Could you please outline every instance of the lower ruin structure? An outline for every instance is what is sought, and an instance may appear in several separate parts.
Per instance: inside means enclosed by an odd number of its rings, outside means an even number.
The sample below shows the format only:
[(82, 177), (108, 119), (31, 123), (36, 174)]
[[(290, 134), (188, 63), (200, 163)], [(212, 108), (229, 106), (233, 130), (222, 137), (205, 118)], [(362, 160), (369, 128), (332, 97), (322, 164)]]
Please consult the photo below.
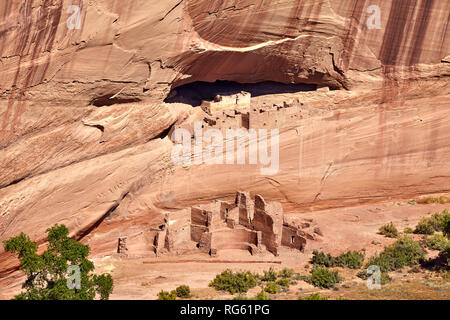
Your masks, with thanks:
[(314, 240), (322, 234), (312, 220), (298, 219), (289, 219), (284, 215), (282, 205), (278, 202), (266, 202), (260, 194), (252, 198), (248, 192), (237, 192), (234, 202), (219, 201), (195, 206), (174, 212), (165, 213), (164, 224), (136, 234), (127, 238), (123, 237), (119, 238), (118, 252), (130, 256), (139, 256), (147, 254), (153, 254), (158, 257), (165, 254), (178, 255), (194, 253), (199, 251), (214, 256), (221, 250), (227, 249), (246, 250), (255, 256), (267, 251), (278, 257), (281, 247), (291, 248), (303, 253), (308, 240)]
[(282, 205), (277, 202), (266, 202), (260, 195), (256, 195), (253, 201), (248, 192), (238, 192), (234, 203), (218, 201), (207, 205), (192, 207), (191, 212), (191, 239), (198, 243), (198, 248), (204, 252), (214, 256), (220, 249), (240, 249), (247, 250), (252, 254), (259, 254), (262, 250), (266, 250), (278, 257), (280, 245), (303, 251), (306, 243), (306, 238), (297, 227), (288, 224), (284, 221)]

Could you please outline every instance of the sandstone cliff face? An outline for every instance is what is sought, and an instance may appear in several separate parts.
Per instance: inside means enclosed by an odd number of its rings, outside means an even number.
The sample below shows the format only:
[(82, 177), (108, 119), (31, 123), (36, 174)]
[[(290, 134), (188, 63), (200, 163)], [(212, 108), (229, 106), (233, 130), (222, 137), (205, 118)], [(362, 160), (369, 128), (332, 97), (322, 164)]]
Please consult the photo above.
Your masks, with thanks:
[[(450, 51), (449, 22), (450, 6), (449, 1), (413, 0), (380, 1), (364, 0), (313, 1), (303, 0), (228, 0), (224, 1), (194, 0), (145, 1), (83, 0), (8, 0), (0, 4), (0, 241), (23, 231), (42, 243), (44, 230), (55, 223), (65, 223), (74, 236), (92, 241), (94, 252), (103, 253), (113, 250), (119, 231), (128, 229), (128, 224), (156, 224), (162, 219), (160, 208), (183, 208), (202, 200), (226, 197), (238, 190), (252, 191), (283, 202), (285, 209), (342, 206), (382, 199), (448, 191), (450, 187), (449, 55)], [(262, 176), (257, 165), (197, 165), (186, 167), (175, 165), (170, 158), (173, 143), (167, 137), (170, 127), (195, 112), (190, 105), (163, 103), (171, 90), (191, 82), (217, 80), (256, 83), (266, 81), (318, 84), (338, 90), (327, 92), (300, 93), (297, 97), (308, 103), (311, 113), (294, 126), (287, 123), (280, 130), (280, 168), (276, 176)], [(2, 252), (0, 276), (16, 264)]]
[[(86, 106), (86, 102), (104, 96), (121, 93), (118, 97), (165, 97), (169, 89), (188, 82), (199, 81), (231, 80), (244, 82), (272, 81), (328, 84), (337, 88), (352, 87), (367, 81), (373, 89), (375, 82), (382, 83), (384, 74), (396, 68), (413, 74), (400, 74), (396, 77), (422, 77), (422, 73), (413, 73), (425, 65), (439, 65), (449, 51), (448, 28), (449, 3), (443, 1), (309, 1), (305, 0), (261, 1), (252, 0), (232, 1), (129, 1), (125, 3), (109, 0), (68, 2), (60, 0), (32, 1), (13, 1), (2, 3), (1, 48), (2, 66), (1, 85), (3, 98), (14, 101), (24, 114), (34, 101), (51, 102), (53, 106)], [(73, 25), (73, 11), (68, 11), (69, 5), (75, 5), (79, 12), (79, 25)], [(3, 123), (3, 127), (10, 129), (19, 114), (12, 113)], [(378, 13), (380, 18), (379, 25), (373, 23)], [(380, 11), (370, 11), (375, 4)], [(433, 70), (437, 75), (443, 70)]]

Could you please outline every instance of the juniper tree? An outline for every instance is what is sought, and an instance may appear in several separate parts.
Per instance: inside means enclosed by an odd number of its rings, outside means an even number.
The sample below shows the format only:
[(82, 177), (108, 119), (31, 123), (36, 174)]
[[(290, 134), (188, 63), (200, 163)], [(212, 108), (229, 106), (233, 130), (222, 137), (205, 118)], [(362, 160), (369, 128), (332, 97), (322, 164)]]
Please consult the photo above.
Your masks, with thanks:
[(47, 229), (48, 237), (48, 248), (41, 254), (36, 253), (38, 246), (24, 233), (3, 242), (5, 250), (17, 255), (20, 262), (20, 269), (26, 274), (26, 279), (22, 286), (25, 291), (16, 296), (15, 299), (24, 300), (92, 300), (97, 297), (103, 300), (107, 300), (113, 289), (113, 280), (109, 274), (93, 275), (94, 265), (87, 257), (90, 251), (89, 246), (76, 241), (69, 237), (67, 227), (63, 225), (55, 225), (54, 227)]

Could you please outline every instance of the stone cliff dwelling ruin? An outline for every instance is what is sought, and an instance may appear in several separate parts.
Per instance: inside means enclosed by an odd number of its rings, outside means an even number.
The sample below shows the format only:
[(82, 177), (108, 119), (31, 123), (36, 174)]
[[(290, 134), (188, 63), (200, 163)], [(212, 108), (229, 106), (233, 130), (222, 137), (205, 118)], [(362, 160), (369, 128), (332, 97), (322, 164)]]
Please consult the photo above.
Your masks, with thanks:
[(251, 107), (250, 105), (246, 108), (236, 105), (235, 108), (230, 107), (222, 109), (216, 108), (216, 112), (211, 112), (210, 116), (203, 118), (209, 127), (216, 128), (223, 130), (230, 129), (237, 129), (241, 128), (248, 129), (260, 129), (277, 128), (288, 122), (294, 123), (295, 121), (303, 118), (302, 111), (304, 104), (297, 99), (289, 103), (284, 101), (283, 105), (274, 104), (270, 106)]
[(304, 84), (300, 83), (296, 84), (289, 84), (271, 81), (266, 81), (254, 83), (243, 83), (219, 80), (214, 82), (210, 82), (198, 81), (182, 85), (174, 88), (168, 93), (167, 97), (164, 101), (167, 103), (174, 103), (179, 102), (189, 104), (195, 107), (201, 106), (204, 101), (212, 101), (216, 100), (217, 96), (227, 96), (238, 95), (243, 92), (249, 93), (251, 97), (259, 97), (271, 95), (316, 91), (319, 86), (312, 84)]
[(216, 97), (215, 101), (204, 101), (201, 107), (204, 112), (196, 114), (189, 119), (185, 119), (174, 124), (169, 135), (171, 138), (173, 130), (180, 128), (185, 129), (194, 135), (194, 121), (201, 121), (203, 128), (219, 129), (223, 132), (229, 129), (264, 129), (279, 128), (288, 124), (295, 125), (314, 110), (308, 107), (308, 104), (302, 102), (297, 98), (290, 101), (283, 101), (283, 103), (265, 104), (258, 106), (251, 104), (250, 100), (251, 96), (246, 92), (225, 96), (221, 95)]
[[(187, 130), (194, 136), (194, 122), (201, 122), (203, 128), (217, 129), (224, 132), (228, 129), (242, 129), (246, 130), (253, 129), (272, 129), (293, 126), (297, 126), (301, 120), (308, 116), (316, 114), (318, 110), (310, 107), (308, 103), (303, 102), (297, 97), (282, 97), (276, 102), (269, 102), (252, 98), (264, 95), (268, 93), (290, 93), (302, 91), (324, 90), (314, 85), (296, 84), (289, 85), (273, 82), (269, 82), (250, 84), (242, 84), (225, 81), (218, 81), (214, 83), (193, 83), (174, 89), (181, 92), (173, 94), (176, 95), (165, 102), (172, 102), (177, 101), (177, 97), (189, 96), (188, 101), (198, 101), (199, 108), (190, 115), (177, 121), (167, 133), (172, 139), (172, 133), (178, 128)], [(219, 84), (226, 87), (220, 89)]]
[(203, 101), (201, 107), (207, 114), (211, 115), (218, 111), (226, 110), (245, 109), (250, 108), (251, 98), (251, 94), (247, 92), (242, 91), (236, 94), (231, 93), (223, 95), (216, 95), (213, 101)]
[[(165, 214), (164, 224), (143, 234), (136, 236), (130, 241), (120, 237), (118, 244), (118, 253), (136, 255), (153, 253), (157, 256), (174, 254), (178, 255), (198, 252), (202, 252), (214, 256), (221, 250), (228, 249), (244, 250), (255, 256), (267, 251), (278, 257), (281, 247), (290, 248), (300, 252), (304, 251), (307, 241), (316, 239), (322, 234), (312, 220), (293, 221), (284, 216), (282, 205), (278, 202), (267, 202), (258, 194), (252, 199), (249, 192), (237, 192), (234, 202), (216, 201), (211, 203), (194, 206), (190, 208)], [(139, 246), (140, 250), (134, 252), (127, 244), (131, 242), (137, 243), (146, 240), (148, 252), (141, 251), (143, 246)]]

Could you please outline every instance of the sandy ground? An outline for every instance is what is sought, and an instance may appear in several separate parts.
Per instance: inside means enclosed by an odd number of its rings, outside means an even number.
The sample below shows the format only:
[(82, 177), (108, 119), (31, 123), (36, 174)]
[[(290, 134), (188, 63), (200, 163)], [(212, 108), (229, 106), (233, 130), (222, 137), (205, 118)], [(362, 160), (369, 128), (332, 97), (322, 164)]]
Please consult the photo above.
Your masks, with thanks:
[[(432, 204), (422, 205), (418, 204), (412, 205), (405, 201), (393, 201), (376, 204), (302, 213), (292, 211), (284, 214), (304, 218), (312, 218), (324, 235), (318, 240), (309, 240), (304, 252), (282, 247), (278, 258), (268, 252), (255, 256), (245, 251), (235, 250), (221, 250), (215, 258), (201, 253), (181, 256), (141, 257), (128, 258), (117, 255), (92, 257), (96, 267), (96, 272), (111, 272), (115, 286), (111, 299), (156, 299), (160, 290), (172, 290), (183, 284), (189, 285), (193, 294), (193, 299), (229, 299), (233, 298), (230, 294), (217, 291), (208, 287), (209, 282), (219, 273), (228, 268), (235, 271), (244, 270), (261, 273), (271, 267), (278, 271), (285, 267), (293, 268), (295, 272), (307, 275), (310, 267), (309, 261), (315, 248), (336, 255), (346, 251), (366, 249), (366, 257), (383, 250), (384, 246), (391, 244), (396, 240), (376, 234), (380, 226), (392, 221), (400, 232), (407, 227), (413, 228), (422, 217), (450, 208), (450, 205)], [(339, 272), (345, 277), (339, 292), (328, 290), (320, 290), (303, 281), (299, 281), (287, 291), (271, 298), (280, 299), (292, 299), (318, 291), (331, 298), (380, 299), (398, 298), (402, 299), (421, 298), (450, 299), (450, 285), (447, 279), (442, 285), (442, 279), (434, 281), (432, 273), (413, 274), (402, 271), (392, 274), (394, 281), (387, 288), (375, 292), (367, 289), (364, 281), (356, 277), (357, 270), (343, 270)], [(12, 280), (16, 283), (1, 289), (0, 298), (9, 298), (20, 291), (21, 277), (17, 272)], [(262, 289), (257, 286), (248, 292), (247, 297), (253, 296)], [(414, 235), (418, 240), (419, 236)]]
[[(309, 260), (314, 249), (319, 249), (336, 255), (348, 250), (357, 250), (366, 249), (367, 256), (382, 251), (384, 246), (396, 241), (377, 234), (379, 227), (392, 221), (400, 231), (407, 227), (413, 228), (422, 217), (442, 210), (450, 206), (436, 204), (428, 205), (411, 205), (405, 202), (387, 202), (376, 205), (371, 205), (321, 211), (301, 214), (303, 218), (312, 218), (322, 230), (324, 236), (320, 240), (308, 242), (306, 249), (304, 253), (292, 249), (282, 248), (280, 256), (276, 257), (269, 253), (258, 256), (251, 256), (248, 252), (233, 250), (220, 251), (216, 257), (212, 258), (205, 254), (200, 254), (176, 257), (144, 258), (121, 258), (117, 256), (106, 257), (96, 260), (97, 270), (111, 271), (115, 280), (115, 289), (111, 299), (155, 299), (159, 290), (172, 290), (183, 284), (189, 285), (194, 294), (193, 298), (208, 299), (227, 299), (232, 298), (229, 294), (218, 292), (208, 286), (209, 282), (219, 273), (228, 268), (235, 270), (249, 270), (260, 273), (272, 267), (276, 270), (280, 270), (284, 267), (289, 267), (302, 274), (308, 274)], [(356, 277), (356, 272), (352, 271), (355, 275), (344, 277), (349, 279), (351, 289), (342, 289), (349, 291), (359, 292), (361, 298), (382, 298), (367, 290), (364, 281)], [(300, 293), (315, 292), (319, 290), (300, 280), (297, 285), (290, 288), (289, 293), (281, 293), (278, 298), (295, 299)], [(450, 298), (450, 290), (444, 291), (440, 288), (437, 292), (445, 297)], [(249, 291), (248, 296), (256, 294), (260, 289), (256, 288)], [(406, 280), (418, 279), (416, 275), (410, 275)], [(402, 279), (401, 272), (395, 277)], [(419, 282), (415, 281), (415, 285), (420, 287)], [(425, 290), (429, 286), (422, 284)], [(343, 274), (349, 271), (342, 270)]]

